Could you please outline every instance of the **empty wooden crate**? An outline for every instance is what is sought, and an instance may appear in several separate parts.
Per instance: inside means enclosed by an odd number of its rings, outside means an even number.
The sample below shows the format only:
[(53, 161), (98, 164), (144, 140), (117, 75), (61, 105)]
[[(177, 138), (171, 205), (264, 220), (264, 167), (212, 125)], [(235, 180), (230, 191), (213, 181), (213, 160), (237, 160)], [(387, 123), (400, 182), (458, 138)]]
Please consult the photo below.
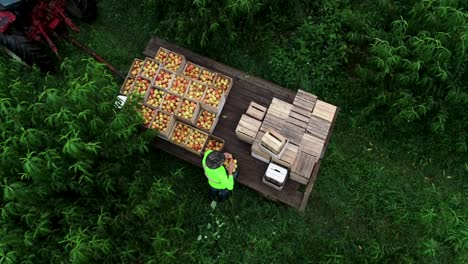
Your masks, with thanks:
[(254, 141), (261, 126), (261, 122), (255, 119), (244, 114), (243, 114), (237, 126), (235, 131), (238, 138), (243, 141), (247, 143), (252, 144)]
[(287, 138), (286, 138), (279, 133), (271, 129), (267, 129), (267, 130), (261, 139), (260, 145), (265, 151), (270, 152), (271, 156), (276, 156), (276, 158), (280, 158), (282, 153), (285, 149), (287, 146), (288, 142)]
[(265, 116), (265, 114), (267, 110), (267, 108), (252, 101), (249, 106), (247, 110), (246, 114), (258, 120), (262, 121)]

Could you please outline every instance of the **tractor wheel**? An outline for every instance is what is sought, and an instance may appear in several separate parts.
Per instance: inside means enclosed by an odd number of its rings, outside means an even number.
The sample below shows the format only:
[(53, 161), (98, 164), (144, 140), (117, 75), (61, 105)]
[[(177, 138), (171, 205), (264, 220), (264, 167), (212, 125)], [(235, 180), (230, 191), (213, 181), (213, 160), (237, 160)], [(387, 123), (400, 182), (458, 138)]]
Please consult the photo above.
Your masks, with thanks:
[(0, 33), (0, 45), (4, 46), (11, 52), (21, 59), (24, 62), (29, 65), (37, 64), (42, 70), (48, 70), (53, 66), (50, 56), (39, 46), (32, 42), (19, 32), (13, 32), (15, 33), (8, 34)]
[(88, 22), (92, 21), (96, 17), (97, 13), (97, 7), (96, 0), (67, 0), (66, 3), (66, 8), (69, 14), (83, 21)]

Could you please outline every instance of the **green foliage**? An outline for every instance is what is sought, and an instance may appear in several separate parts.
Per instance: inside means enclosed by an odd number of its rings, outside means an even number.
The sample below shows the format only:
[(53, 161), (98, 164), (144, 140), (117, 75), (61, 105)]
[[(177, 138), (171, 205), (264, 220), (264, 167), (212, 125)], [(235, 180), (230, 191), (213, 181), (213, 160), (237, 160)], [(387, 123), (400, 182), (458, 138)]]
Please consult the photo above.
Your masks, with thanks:
[[(46, 76), (44, 79), (38, 71), (28, 72), (20, 66), (1, 59), (0, 66), (3, 81), (0, 85), (2, 100), (0, 119), (1, 140), (0, 165), (1, 190), (1, 220), (0, 238), (2, 263), (22, 262), (29, 263), (50, 259), (52, 264), (67, 260), (72, 263), (88, 263), (100, 260), (109, 263), (133, 262), (146, 252), (153, 250), (151, 240), (155, 236), (162, 240), (172, 237), (180, 236), (183, 232), (179, 224), (172, 222), (181, 212), (168, 212), (168, 202), (175, 197), (169, 186), (160, 179), (148, 177), (151, 173), (148, 162), (138, 158), (148, 151), (147, 146), (151, 134), (140, 132), (141, 117), (134, 111), (135, 102), (130, 102), (119, 112), (114, 105), (117, 87), (102, 65), (90, 60), (82, 61), (65, 61), (62, 66), (63, 77)], [(170, 252), (176, 244), (162, 244), (157, 247), (162, 252)], [(146, 232), (131, 230), (131, 226), (146, 226)], [(154, 210), (160, 211), (156, 219), (152, 217)]]
[(411, 9), (407, 18), (402, 18), (393, 22), (391, 31), (387, 33), (379, 31), (376, 35), (380, 36), (371, 45), (369, 51), (369, 63), (357, 69), (362, 80), (362, 84), (368, 87), (368, 95), (364, 98), (368, 103), (363, 112), (380, 119), (384, 117), (388, 118), (398, 127), (405, 127), (413, 132), (417, 127), (405, 124), (417, 122), (424, 126), (429, 130), (443, 137), (445, 145), (453, 145), (455, 150), (466, 153), (468, 144), (466, 137), (468, 120), (465, 113), (468, 108), (468, 79), (467, 75), (468, 51), (466, 44), (468, 40), (468, 14), (462, 10), (456, 2), (450, 1), (421, 1)]

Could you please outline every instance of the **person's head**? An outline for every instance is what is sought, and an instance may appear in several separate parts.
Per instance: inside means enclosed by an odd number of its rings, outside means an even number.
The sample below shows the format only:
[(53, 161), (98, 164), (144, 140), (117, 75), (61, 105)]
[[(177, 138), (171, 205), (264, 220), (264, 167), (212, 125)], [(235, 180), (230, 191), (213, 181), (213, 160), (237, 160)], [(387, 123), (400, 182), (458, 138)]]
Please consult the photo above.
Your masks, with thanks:
[(206, 161), (206, 163), (207, 167), (211, 169), (215, 169), (223, 165), (223, 163), (225, 160), (225, 155), (219, 151), (213, 151), (207, 156)]

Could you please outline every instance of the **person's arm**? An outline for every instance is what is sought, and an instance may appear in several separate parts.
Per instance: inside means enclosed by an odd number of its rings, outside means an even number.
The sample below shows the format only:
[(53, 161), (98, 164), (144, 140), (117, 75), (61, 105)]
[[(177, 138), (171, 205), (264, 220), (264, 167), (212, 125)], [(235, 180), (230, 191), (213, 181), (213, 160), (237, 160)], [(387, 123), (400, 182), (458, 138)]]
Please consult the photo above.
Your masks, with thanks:
[(232, 162), (230, 162), (227, 169), (227, 173), (226, 177), (225, 186), (226, 186), (228, 190), (233, 190), (234, 184), (234, 178), (232, 174), (233, 174), (234, 168), (234, 163)]

